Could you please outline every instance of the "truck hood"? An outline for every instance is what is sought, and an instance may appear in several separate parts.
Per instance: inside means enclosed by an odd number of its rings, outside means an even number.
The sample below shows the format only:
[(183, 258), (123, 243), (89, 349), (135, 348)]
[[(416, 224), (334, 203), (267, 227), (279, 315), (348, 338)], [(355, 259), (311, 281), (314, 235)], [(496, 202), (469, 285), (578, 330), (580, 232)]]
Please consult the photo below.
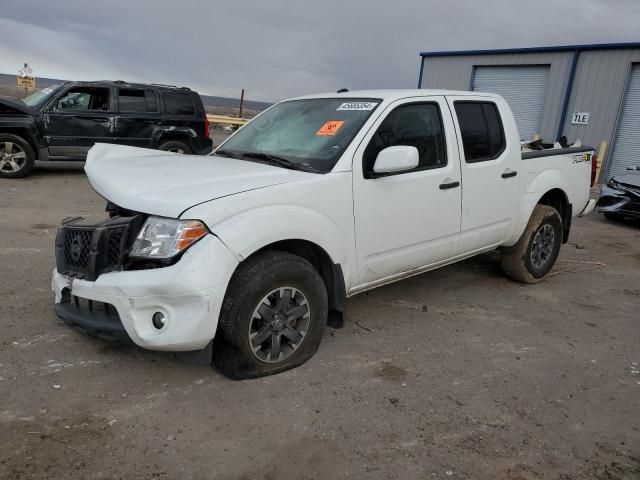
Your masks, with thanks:
[(9, 113), (34, 115), (36, 112), (30, 107), (18, 99), (4, 96), (0, 96), (0, 113)]
[(177, 218), (188, 208), (212, 200), (248, 191), (311, 178), (317, 174), (286, 169), (258, 163), (217, 156), (205, 156), (185, 155), (140, 148), (107, 144), (97, 144), (89, 151), (85, 167), (89, 181), (95, 191), (106, 199), (123, 208), (155, 215)]

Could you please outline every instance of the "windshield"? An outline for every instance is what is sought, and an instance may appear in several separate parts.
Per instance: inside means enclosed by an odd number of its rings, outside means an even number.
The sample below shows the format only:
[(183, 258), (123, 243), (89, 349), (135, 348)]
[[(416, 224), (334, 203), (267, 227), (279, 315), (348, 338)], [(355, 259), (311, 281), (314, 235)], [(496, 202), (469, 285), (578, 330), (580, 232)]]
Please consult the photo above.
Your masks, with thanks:
[(36, 107), (46, 102), (55, 92), (62, 84), (55, 84), (45, 88), (37, 91), (21, 99), (23, 103), (31, 107)]
[(349, 99), (320, 98), (288, 101), (278, 104), (251, 121), (220, 147), (216, 154), (248, 160), (274, 164), (283, 167), (325, 173), (330, 171), (365, 122), (380, 103), (380, 99)]

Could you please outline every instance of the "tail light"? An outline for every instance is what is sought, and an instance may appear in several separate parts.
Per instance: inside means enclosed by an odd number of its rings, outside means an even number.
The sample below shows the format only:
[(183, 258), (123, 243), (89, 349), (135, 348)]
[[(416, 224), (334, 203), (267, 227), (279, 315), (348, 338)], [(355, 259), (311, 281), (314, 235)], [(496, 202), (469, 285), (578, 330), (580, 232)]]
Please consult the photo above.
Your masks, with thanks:
[(205, 115), (204, 126), (204, 136), (205, 138), (209, 138), (210, 136), (210, 128), (208, 119)]
[(598, 163), (598, 159), (596, 154), (592, 154), (591, 165), (591, 186), (592, 188), (595, 184)]

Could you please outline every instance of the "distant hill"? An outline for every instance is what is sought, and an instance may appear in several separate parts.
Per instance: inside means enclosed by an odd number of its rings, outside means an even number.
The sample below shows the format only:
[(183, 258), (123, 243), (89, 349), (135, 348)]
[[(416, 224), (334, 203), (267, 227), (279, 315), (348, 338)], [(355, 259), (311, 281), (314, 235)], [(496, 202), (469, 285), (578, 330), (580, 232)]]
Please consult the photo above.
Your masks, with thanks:
[[(232, 98), (204, 95), (200, 94), (205, 107), (229, 109), (239, 109), (239, 98)], [(0, 86), (5, 87), (2, 94), (14, 95), (18, 95), (22, 92), (16, 86), (16, 75), (0, 74)], [(271, 103), (247, 100), (245, 98), (244, 105), (244, 109), (252, 111), (262, 111), (272, 105)], [(36, 77), (36, 84), (37, 88), (44, 88), (65, 81), (64, 80)]]

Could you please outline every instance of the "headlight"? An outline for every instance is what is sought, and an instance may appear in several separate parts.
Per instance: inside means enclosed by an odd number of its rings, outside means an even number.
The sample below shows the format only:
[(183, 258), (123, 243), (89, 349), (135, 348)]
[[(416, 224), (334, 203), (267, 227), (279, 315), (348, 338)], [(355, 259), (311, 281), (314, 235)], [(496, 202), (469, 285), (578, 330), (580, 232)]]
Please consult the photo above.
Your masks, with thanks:
[(153, 216), (148, 218), (138, 234), (133, 246), (130, 256), (154, 259), (168, 259), (187, 249), (191, 245), (201, 238), (209, 232), (207, 228), (202, 222), (195, 220), (180, 220), (168, 218), (156, 217)]

